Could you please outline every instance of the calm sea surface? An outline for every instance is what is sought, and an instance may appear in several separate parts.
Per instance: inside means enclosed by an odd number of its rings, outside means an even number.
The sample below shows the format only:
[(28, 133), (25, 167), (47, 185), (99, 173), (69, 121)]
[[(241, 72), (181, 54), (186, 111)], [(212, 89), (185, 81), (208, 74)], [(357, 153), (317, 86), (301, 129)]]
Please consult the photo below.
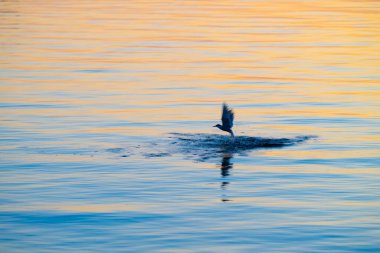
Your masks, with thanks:
[[(155, 0), (133, 1), (37, 1), (0, 1), (0, 251), (5, 253), (22, 252), (380, 252), (380, 1), (329, 0), (163, 1)], [(235, 133), (240, 141), (233, 147), (227, 133), (211, 127), (219, 122), (223, 100), (235, 110)]]

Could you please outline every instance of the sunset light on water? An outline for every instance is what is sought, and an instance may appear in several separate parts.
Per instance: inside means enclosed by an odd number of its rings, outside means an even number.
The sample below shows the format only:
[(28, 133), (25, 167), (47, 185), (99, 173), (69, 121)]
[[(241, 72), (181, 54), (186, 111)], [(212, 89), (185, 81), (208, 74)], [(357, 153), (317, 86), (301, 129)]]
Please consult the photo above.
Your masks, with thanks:
[[(131, 1), (0, 1), (0, 252), (328, 252), (380, 252), (380, 139), (379, 135), (380, 115), (380, 1), (329, 0), (161, 1), (157, 0)], [(220, 123), (222, 102), (228, 103), (235, 115), (233, 128), (235, 139), (213, 126)]]

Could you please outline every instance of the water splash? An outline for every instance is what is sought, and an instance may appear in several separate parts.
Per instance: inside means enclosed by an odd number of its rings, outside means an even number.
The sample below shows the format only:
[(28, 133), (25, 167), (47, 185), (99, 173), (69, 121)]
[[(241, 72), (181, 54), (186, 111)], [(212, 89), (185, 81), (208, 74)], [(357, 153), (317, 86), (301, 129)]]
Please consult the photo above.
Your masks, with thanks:
[(304, 142), (315, 137), (316, 136), (299, 136), (292, 138), (269, 138), (245, 136), (236, 136), (234, 142), (228, 135), (210, 134), (171, 133), (167, 136), (144, 143), (141, 143), (137, 146), (130, 146), (110, 148), (105, 150), (108, 153), (118, 154), (122, 157), (139, 156), (146, 158), (163, 158), (178, 154), (186, 158), (197, 161), (206, 161), (212, 158), (218, 158), (226, 156), (226, 154), (232, 157), (234, 154), (245, 155), (252, 150), (262, 148), (280, 148), (297, 144)]
[(234, 154), (244, 154), (251, 150), (262, 148), (279, 148), (293, 145), (301, 143), (313, 138), (317, 138), (314, 136), (299, 136), (292, 138), (268, 138), (245, 136), (237, 136), (233, 141), (229, 136), (214, 134), (195, 134), (171, 133), (170, 139), (172, 139), (171, 145), (177, 150), (172, 152), (174, 152), (183, 154), (189, 157), (189, 155), (199, 157), (199, 160), (207, 160), (211, 158), (222, 157), (220, 156), (227, 153)]

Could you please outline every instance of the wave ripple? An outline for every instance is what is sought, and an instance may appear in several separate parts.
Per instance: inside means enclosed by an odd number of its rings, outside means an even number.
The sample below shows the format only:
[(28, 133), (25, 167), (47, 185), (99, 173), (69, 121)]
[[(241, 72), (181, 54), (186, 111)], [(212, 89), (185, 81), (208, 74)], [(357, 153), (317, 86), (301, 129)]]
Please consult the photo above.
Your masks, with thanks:
[(169, 133), (169, 135), (161, 139), (157, 139), (135, 146), (136, 145), (129, 146), (109, 148), (105, 150), (108, 153), (112, 153), (117, 154), (121, 157), (142, 156), (145, 158), (160, 158), (167, 157), (178, 154), (196, 161), (205, 161), (214, 158), (219, 158), (228, 155), (238, 154), (243, 155), (252, 150), (263, 148), (279, 148), (299, 144), (310, 139), (316, 138), (316, 136), (297, 136), (293, 138), (269, 138), (246, 136), (236, 136), (234, 142), (229, 135), (213, 134), (207, 134), (173, 133)]
[(297, 136), (293, 138), (267, 138), (247, 136), (236, 136), (234, 142), (229, 136), (214, 134), (193, 134), (175, 133), (171, 133), (172, 144), (180, 148), (176, 151), (185, 154), (190, 154), (202, 157), (202, 160), (217, 156), (221, 153), (243, 153), (247, 151), (262, 148), (279, 148), (287, 146), (295, 145), (317, 137), (313, 136)]

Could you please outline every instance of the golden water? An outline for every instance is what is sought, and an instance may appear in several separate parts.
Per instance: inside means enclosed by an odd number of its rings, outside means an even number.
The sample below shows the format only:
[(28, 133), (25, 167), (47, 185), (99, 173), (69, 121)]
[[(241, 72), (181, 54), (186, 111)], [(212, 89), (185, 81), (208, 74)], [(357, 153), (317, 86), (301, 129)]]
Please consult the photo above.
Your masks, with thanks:
[[(157, 1), (70, 1), (0, 1), (0, 174), (0, 247), (7, 252), (24, 252), (33, 248), (38, 252), (155, 252), (220, 252), (270, 252), (280, 248), (282, 252), (358, 252), (379, 250), (379, 163), (380, 3), (376, 1), (325, 0), (319, 1), (294, 0), (242, 1)], [(234, 130), (238, 136), (255, 136), (265, 138), (289, 138), (312, 135), (318, 137), (290, 147), (210, 154), (215, 149), (179, 145), (173, 132), (197, 138), (198, 134), (225, 134), (213, 127), (220, 119), (220, 105), (225, 100), (236, 110)]]

